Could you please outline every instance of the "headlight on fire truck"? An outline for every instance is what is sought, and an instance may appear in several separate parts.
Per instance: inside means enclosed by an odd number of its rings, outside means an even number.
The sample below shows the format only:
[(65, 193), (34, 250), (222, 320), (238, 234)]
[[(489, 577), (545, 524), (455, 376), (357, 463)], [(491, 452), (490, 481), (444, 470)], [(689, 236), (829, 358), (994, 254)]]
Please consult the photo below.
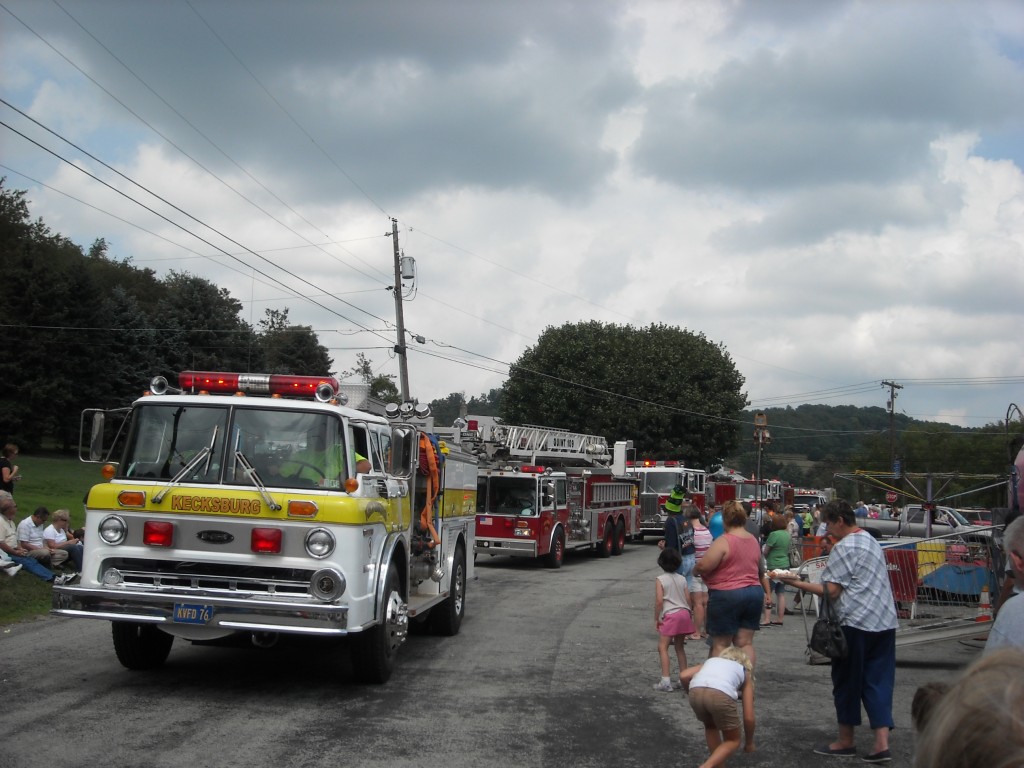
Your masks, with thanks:
[(323, 569), (314, 573), (311, 580), (310, 590), (313, 597), (325, 602), (329, 602), (341, 597), (346, 588), (346, 581), (343, 575), (335, 569)]
[(115, 545), (122, 543), (125, 538), (127, 530), (127, 526), (122, 518), (116, 515), (110, 515), (102, 520), (98, 529), (99, 536), (108, 544)]
[(318, 559), (322, 559), (327, 557), (333, 553), (335, 546), (335, 540), (332, 534), (328, 530), (321, 528), (317, 528), (310, 531), (305, 538), (305, 549), (310, 556)]

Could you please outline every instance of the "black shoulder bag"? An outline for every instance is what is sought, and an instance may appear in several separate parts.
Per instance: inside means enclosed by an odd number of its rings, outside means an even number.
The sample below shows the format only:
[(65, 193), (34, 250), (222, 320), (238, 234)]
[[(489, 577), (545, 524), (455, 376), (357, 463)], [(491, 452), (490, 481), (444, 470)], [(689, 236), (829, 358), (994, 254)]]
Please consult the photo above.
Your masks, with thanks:
[(845, 636), (836, 616), (829, 594), (827, 584), (823, 583), (822, 609), (820, 618), (814, 623), (808, 645), (811, 650), (834, 660), (841, 660), (846, 658), (848, 650)]

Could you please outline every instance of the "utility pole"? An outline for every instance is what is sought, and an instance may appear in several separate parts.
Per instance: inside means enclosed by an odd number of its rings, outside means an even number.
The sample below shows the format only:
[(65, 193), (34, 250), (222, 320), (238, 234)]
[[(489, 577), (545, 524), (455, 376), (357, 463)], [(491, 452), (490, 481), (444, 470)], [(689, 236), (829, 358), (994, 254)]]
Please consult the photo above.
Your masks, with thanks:
[(392, 231), (394, 258), (394, 269), (395, 273), (394, 294), (396, 311), (397, 343), (394, 349), (399, 361), (401, 394), (403, 403), (410, 402), (409, 383), (407, 361), (407, 349), (405, 341), (405, 333), (403, 308), (401, 263), (397, 225), (397, 220), (392, 218)]
[(895, 473), (895, 425), (894, 421), (895, 411), (895, 400), (897, 396), (896, 390), (904, 388), (903, 386), (891, 381), (882, 381), (881, 386), (890, 388), (890, 396), (887, 404), (889, 412), (890, 459), (890, 469)]

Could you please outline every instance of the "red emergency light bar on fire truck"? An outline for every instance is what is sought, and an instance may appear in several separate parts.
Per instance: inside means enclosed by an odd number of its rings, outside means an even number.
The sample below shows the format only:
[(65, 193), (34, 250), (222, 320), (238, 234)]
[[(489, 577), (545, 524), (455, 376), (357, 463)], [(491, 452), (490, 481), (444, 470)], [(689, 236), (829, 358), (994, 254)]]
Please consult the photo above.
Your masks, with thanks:
[(671, 467), (685, 467), (685, 462), (678, 460), (664, 460), (645, 459), (637, 461), (630, 460), (626, 462), (627, 467), (636, 468)]
[[(323, 402), (346, 399), (339, 391), (338, 381), (330, 377), (238, 373), (182, 371), (178, 378), (179, 386), (178, 393), (235, 395), (248, 393), (281, 397), (311, 398)], [(165, 377), (157, 376), (151, 381), (150, 392), (155, 395), (162, 395), (172, 390)]]

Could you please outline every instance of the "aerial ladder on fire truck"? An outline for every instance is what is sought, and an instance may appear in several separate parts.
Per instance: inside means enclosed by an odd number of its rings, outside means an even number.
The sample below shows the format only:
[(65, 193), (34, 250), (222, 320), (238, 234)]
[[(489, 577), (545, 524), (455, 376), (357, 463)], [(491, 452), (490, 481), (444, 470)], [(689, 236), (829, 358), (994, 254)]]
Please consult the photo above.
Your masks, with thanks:
[(463, 436), (464, 448), (468, 440), (474, 451), (492, 460), (514, 460), (532, 464), (542, 461), (550, 461), (564, 466), (595, 465), (606, 466), (613, 460), (605, 437), (572, 432), (562, 429), (527, 425), (521, 426), (494, 424), (489, 425)]

